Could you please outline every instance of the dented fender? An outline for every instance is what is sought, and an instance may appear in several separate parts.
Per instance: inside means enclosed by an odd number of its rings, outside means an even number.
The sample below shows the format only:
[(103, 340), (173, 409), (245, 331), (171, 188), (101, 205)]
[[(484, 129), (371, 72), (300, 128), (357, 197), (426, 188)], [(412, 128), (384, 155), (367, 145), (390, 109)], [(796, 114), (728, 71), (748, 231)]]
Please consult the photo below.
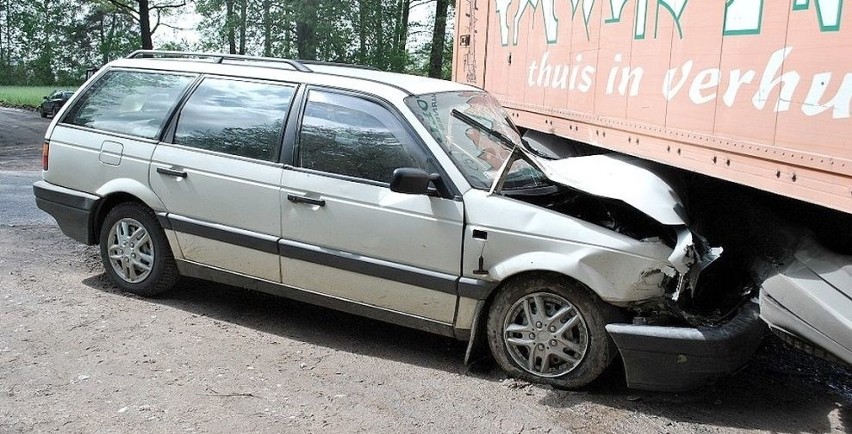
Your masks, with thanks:
[(520, 273), (528, 271), (550, 271), (569, 276), (590, 288), (606, 302), (618, 305), (645, 300), (663, 295), (663, 289), (654, 277), (670, 268), (664, 261), (602, 249), (590, 246), (567, 254), (541, 251), (526, 253), (508, 258), (490, 268), (488, 277), (501, 281)]

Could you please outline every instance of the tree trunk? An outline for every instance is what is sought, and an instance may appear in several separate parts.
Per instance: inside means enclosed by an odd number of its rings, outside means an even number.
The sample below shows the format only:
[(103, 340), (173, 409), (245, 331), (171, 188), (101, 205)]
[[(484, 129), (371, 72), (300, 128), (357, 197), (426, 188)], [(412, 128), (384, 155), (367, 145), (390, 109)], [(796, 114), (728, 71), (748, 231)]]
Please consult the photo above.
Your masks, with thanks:
[(298, 58), (306, 60), (316, 60), (316, 37), (314, 28), (314, 24), (317, 19), (317, 5), (313, 2), (303, 2), (300, 7), (302, 9), (297, 13), (296, 30), (296, 41)]
[(107, 44), (105, 28), (106, 24), (106, 13), (103, 13), (100, 17), (99, 35), (100, 39), (99, 50), (101, 54), (101, 64), (105, 64), (108, 63), (107, 52)]
[(430, 57), (428, 77), (440, 78), (442, 74), (447, 15), (448, 12), (449, 0), (436, 0), (436, 8), (433, 34)]
[(3, 41), (5, 40), (3, 36), (3, 32), (8, 24), (8, 13), (9, 15), (8, 7), (5, 1), (0, 0), (0, 12), (5, 12), (6, 22), (0, 29), (0, 67), (4, 67), (7, 63), (5, 54), (6, 52)]
[[(0, 28), (0, 67), (4, 67), (7, 63), (5, 59), (5, 53), (6, 51), (2, 41), (4, 41), (3, 34), (4, 28)], [(6, 3), (0, 0), (0, 11), (5, 12), (6, 20), (7, 21), (6, 25), (8, 25), (8, 12)]]
[(271, 57), (272, 53), (271, 46), (272, 46), (271, 35), (271, 29), (272, 25), (271, 18), (271, 4), (270, 0), (263, 0), (262, 5), (262, 14), (263, 36), (263, 52), (265, 57)]
[(403, 70), (405, 66), (408, 29), (409, 12), (411, 0), (399, 0), (397, 11), (397, 21), (395, 29), (393, 50), (392, 69), (398, 71)]
[(367, 64), (367, 50), (366, 46), (367, 40), (368, 6), (367, 4), (368, 0), (358, 0), (359, 14), (359, 48), (358, 55), (360, 64)]
[(240, 6), (239, 29), (239, 54), (244, 55), (246, 51), (247, 16), (247, 12), (248, 0), (240, 0)]
[(292, 57), (292, 28), (291, 24), (293, 13), (291, 4), (285, 4), (284, 9), (284, 16), (283, 20), (284, 30), (285, 35), (284, 38), (284, 44), (283, 51), (285, 57)]
[(373, 62), (374, 66), (382, 70), (387, 70), (388, 61), (385, 44), (384, 33), (384, 25), (382, 5), (380, 1), (374, 4), (373, 15), (373, 21), (374, 27), (373, 31), (375, 35), (375, 42), (376, 50), (374, 51), (375, 55)]
[(229, 54), (236, 54), (236, 44), (234, 28), (235, 21), (234, 16), (234, 0), (225, 0), (226, 8), (226, 23), (225, 23), (228, 42), (229, 44)]
[(140, 33), (142, 45), (142, 49), (152, 50), (153, 46), (150, 26), (149, 7), (149, 0), (138, 0), (139, 10)]

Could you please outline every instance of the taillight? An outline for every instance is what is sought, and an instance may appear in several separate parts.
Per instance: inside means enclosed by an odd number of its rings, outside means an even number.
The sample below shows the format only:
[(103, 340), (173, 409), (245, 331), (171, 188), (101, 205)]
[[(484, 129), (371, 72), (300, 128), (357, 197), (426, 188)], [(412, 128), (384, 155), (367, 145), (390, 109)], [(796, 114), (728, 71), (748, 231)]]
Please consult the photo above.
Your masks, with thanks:
[(43, 144), (42, 157), (42, 163), (43, 171), (47, 171), (48, 169), (49, 151), (49, 141), (45, 140)]

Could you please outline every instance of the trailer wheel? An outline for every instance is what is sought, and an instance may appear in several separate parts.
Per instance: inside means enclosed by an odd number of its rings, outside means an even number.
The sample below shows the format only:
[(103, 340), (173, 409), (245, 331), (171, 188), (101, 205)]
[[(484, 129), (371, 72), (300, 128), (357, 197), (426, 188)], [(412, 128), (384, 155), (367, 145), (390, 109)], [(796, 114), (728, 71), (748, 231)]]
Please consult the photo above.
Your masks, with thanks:
[(496, 297), (489, 312), (487, 326), (488, 341), (493, 355), (499, 365), (512, 376), (533, 382), (548, 384), (560, 388), (580, 388), (595, 380), (609, 365), (618, 351), (605, 329), (606, 320), (613, 310), (585, 287), (566, 278), (544, 275), (509, 282)]

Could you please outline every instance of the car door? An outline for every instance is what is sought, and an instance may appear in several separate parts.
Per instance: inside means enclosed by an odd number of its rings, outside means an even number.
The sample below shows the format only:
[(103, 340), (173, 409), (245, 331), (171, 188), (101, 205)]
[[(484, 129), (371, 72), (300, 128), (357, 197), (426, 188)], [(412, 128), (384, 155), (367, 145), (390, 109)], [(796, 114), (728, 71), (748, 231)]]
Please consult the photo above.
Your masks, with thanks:
[(280, 188), (282, 165), (279, 160), (284, 123), (296, 86), (282, 83), (242, 80), (218, 77), (205, 77), (185, 102), (172, 126), (169, 143), (160, 143), (153, 155), (149, 176), (152, 188), (164, 204), (184, 260), (280, 283), (277, 241), (281, 231)]
[(456, 282), (460, 274), (463, 222), (463, 208), (461, 200), (425, 195), (411, 195), (391, 192), (389, 184), (393, 170), (399, 167), (419, 167), (432, 173), (438, 170), (425, 147), (395, 109), (379, 101), (340, 91), (312, 88), (307, 91), (299, 128), (295, 140), (294, 165), (284, 170), (282, 198), (282, 239), (280, 248), (283, 282), (288, 285), (363, 304), (446, 324), (453, 323), (456, 303)]

